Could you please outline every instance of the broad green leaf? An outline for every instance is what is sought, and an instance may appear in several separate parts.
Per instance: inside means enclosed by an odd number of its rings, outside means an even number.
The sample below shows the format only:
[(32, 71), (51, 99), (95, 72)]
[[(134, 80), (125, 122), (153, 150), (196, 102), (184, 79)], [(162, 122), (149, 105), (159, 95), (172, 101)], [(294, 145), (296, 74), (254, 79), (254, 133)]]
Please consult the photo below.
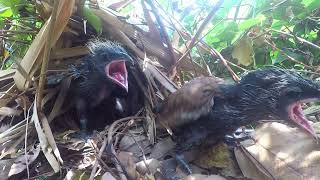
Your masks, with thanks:
[(304, 0), (300, 3), (304, 4), (305, 7), (310, 11), (312, 11), (320, 7), (320, 1), (318, 0)]
[[(0, 0), (0, 17), (10, 17), (14, 15), (18, 15), (19, 11), (18, 12), (18, 8), (21, 4), (21, 1), (25, 2), (25, 0)], [(1, 9), (3, 9), (4, 8), (10, 8), (10, 11), (12, 11), (7, 13), (9, 14), (4, 14), (3, 16)]]
[(102, 32), (102, 24), (101, 19), (92, 12), (88, 6), (84, 6), (83, 11), (84, 16), (90, 25), (95, 29), (98, 34), (101, 34)]
[(258, 24), (262, 23), (266, 18), (264, 15), (261, 14), (255, 18), (246, 20), (240, 23), (239, 25), (239, 29), (241, 30), (245, 30), (249, 28)]
[(2, 7), (0, 3), (0, 17), (11, 17), (13, 14), (12, 9), (9, 7)]

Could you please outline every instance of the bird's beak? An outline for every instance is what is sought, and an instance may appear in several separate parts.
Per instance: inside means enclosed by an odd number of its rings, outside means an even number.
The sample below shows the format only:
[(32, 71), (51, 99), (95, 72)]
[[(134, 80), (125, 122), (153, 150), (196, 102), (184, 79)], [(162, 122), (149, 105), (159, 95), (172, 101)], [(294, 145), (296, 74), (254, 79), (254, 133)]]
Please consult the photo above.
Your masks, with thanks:
[(312, 125), (308, 120), (303, 113), (301, 106), (301, 102), (296, 102), (289, 106), (289, 115), (291, 120), (302, 129), (304, 130), (314, 138), (318, 141), (318, 137)]
[(128, 91), (128, 73), (127, 71), (125, 61), (127, 60), (112, 60), (107, 66), (106, 64), (105, 70), (106, 76), (109, 78), (118, 85), (126, 90), (127, 93)]

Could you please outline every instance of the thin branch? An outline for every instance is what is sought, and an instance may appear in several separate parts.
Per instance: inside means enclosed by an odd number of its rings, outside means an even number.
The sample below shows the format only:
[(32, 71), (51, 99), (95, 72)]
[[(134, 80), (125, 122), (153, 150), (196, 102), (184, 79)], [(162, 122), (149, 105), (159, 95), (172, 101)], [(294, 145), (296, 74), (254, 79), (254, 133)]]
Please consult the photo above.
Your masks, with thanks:
[[(190, 43), (188, 47), (188, 49), (192, 49), (192, 48), (195, 44), (196, 41), (201, 34), (204, 29), (208, 24), (209, 22), (218, 10), (222, 4), (223, 2), (223, 0), (219, 0), (212, 9), (209, 13), (205, 20), (203, 22), (200, 26), (198, 30), (194, 36), (192, 38)], [(185, 58), (187, 54), (186, 52), (178, 61), (180, 61), (180, 60)]]
[(176, 62), (176, 60), (174, 55), (174, 51), (170, 40), (164, 25), (160, 17), (159, 18), (159, 13), (152, 0), (147, 0), (148, 3), (151, 7), (155, 16), (160, 27), (160, 31), (161, 31), (164, 38), (168, 47), (169, 53), (172, 63), (173, 66)]
[(286, 36), (292, 37), (301, 42), (302, 43), (309, 45), (320, 50), (320, 47), (315, 44), (300, 37), (298, 37), (294, 35), (281, 31), (273, 29), (270, 29), (271, 31), (276, 32), (282, 34)]
[(265, 39), (265, 43), (266, 43), (274, 49), (278, 50), (279, 52), (288, 58), (288, 60), (289, 60), (295, 63), (303, 65), (304, 67), (309, 69), (314, 70), (314, 67), (304, 64), (304, 63), (297, 60), (286, 53), (282, 50), (266, 40)]

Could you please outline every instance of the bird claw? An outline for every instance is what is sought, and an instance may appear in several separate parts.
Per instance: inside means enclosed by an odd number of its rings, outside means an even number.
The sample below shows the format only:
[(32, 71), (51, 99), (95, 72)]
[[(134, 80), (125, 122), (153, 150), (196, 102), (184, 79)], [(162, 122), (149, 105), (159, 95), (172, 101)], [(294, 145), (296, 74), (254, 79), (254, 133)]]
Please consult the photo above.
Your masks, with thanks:
[(176, 154), (175, 158), (177, 162), (183, 169), (187, 171), (188, 175), (192, 174), (192, 171), (190, 167), (185, 159), (184, 155), (180, 154)]

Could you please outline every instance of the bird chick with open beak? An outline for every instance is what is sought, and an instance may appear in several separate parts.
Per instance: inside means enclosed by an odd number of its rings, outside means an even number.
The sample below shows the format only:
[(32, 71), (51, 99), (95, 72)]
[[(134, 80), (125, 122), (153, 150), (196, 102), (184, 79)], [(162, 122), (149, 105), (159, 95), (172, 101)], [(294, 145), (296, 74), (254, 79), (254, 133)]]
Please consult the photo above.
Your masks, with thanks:
[(238, 128), (262, 120), (283, 120), (298, 127), (317, 139), (315, 131), (311, 124), (304, 115), (301, 106), (302, 103), (316, 100), (320, 98), (320, 86), (316, 83), (308, 79), (293, 71), (273, 67), (260, 70), (253, 71), (244, 76), (240, 82), (236, 84), (229, 84), (220, 79), (212, 77), (201, 77), (194, 79), (172, 94), (163, 102), (158, 113), (157, 121), (173, 134), (177, 142), (177, 148), (179, 153), (190, 147), (199, 145), (204, 140), (209, 137), (219, 140), (232, 133)]
[(92, 109), (99, 107), (103, 103), (107, 102), (108, 106), (114, 106), (116, 110), (123, 111), (123, 108), (119, 99), (127, 94), (128, 90), (128, 72), (127, 67), (133, 60), (124, 49), (119, 44), (109, 41), (94, 41), (89, 43), (90, 54), (85, 57), (81, 65), (74, 68), (72, 74), (74, 78), (74, 85), (73, 90), (75, 98), (75, 104), (77, 113), (80, 120), (80, 129), (83, 135), (87, 135), (88, 126), (88, 122), (94, 121), (94, 119), (88, 119), (88, 115)]

